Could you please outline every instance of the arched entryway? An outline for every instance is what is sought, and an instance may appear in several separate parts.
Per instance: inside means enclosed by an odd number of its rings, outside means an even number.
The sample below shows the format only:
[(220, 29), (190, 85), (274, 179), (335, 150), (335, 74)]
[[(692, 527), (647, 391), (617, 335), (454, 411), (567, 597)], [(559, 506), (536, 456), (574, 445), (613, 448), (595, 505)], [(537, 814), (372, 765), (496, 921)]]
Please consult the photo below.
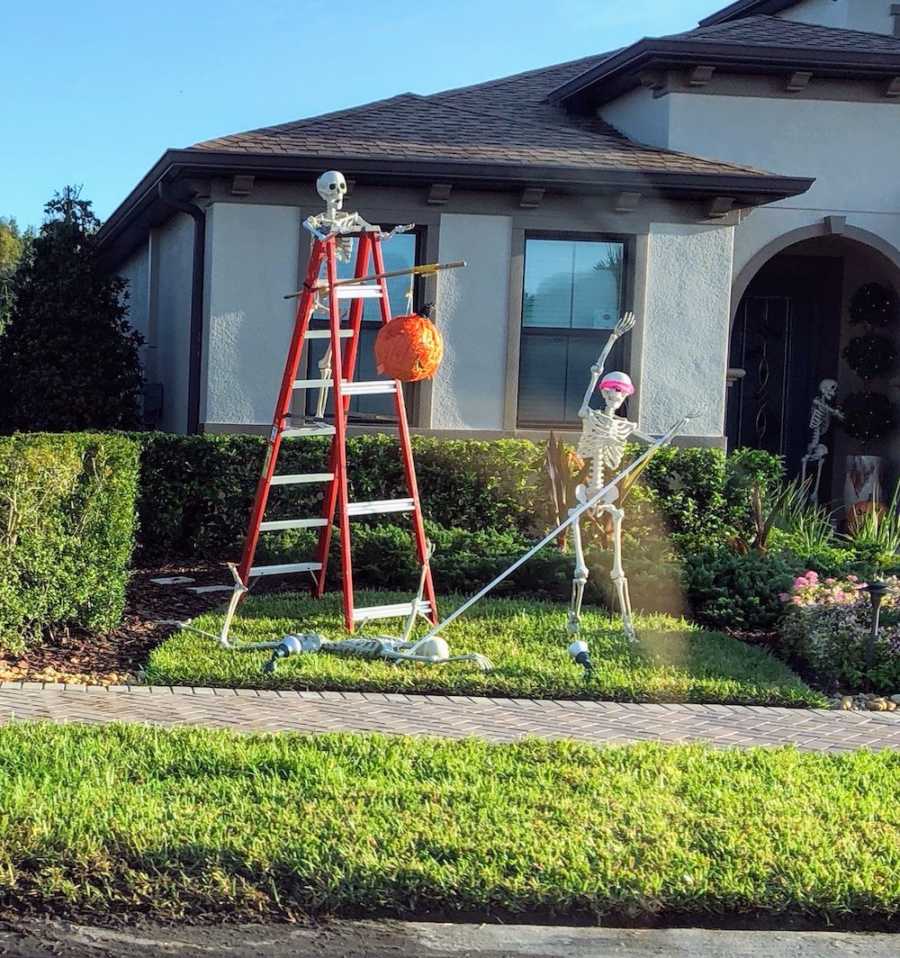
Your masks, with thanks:
[[(860, 388), (860, 382), (842, 359), (842, 348), (855, 332), (847, 324), (848, 304), (855, 291), (865, 283), (878, 282), (900, 288), (900, 254), (881, 239), (856, 229), (831, 234), (824, 227), (813, 227), (782, 238), (752, 260), (737, 279), (729, 365), (731, 369), (726, 429), (730, 447), (747, 446), (784, 455), (789, 475), (798, 476), (809, 439), (810, 406), (822, 378), (837, 379), (841, 396)], [(843, 456), (857, 448), (837, 429), (826, 441), (831, 452), (824, 471), (821, 501), (840, 497)]]

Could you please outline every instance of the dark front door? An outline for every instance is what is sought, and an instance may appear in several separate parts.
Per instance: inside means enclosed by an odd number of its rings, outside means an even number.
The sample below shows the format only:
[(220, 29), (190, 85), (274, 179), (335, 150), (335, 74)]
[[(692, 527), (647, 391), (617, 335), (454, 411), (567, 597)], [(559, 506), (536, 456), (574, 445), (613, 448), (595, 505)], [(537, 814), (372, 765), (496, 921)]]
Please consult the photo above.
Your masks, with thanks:
[[(842, 266), (841, 258), (780, 255), (769, 262), (751, 283), (740, 305), (732, 334), (730, 366), (745, 370), (745, 376), (729, 389), (727, 429), (730, 448), (745, 446), (766, 450), (784, 456), (789, 476), (798, 476), (809, 439), (810, 406), (822, 378), (837, 378), (841, 316)], [(828, 463), (819, 498), (828, 499)]]

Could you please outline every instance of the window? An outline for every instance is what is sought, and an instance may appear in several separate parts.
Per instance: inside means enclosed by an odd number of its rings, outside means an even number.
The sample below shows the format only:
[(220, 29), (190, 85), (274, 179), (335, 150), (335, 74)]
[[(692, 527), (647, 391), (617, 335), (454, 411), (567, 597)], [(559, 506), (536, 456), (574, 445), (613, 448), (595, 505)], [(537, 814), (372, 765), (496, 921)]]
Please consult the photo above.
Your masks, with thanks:
[[(625, 308), (626, 244), (618, 240), (569, 239), (528, 236), (526, 240), (518, 404), (518, 425), (537, 427), (579, 423), (578, 411), (589, 382), (590, 368), (605, 344), (608, 334)], [(618, 341), (609, 358), (606, 369), (622, 369), (627, 359), (623, 342)]]
[[(381, 325), (380, 304), (378, 300), (364, 300), (360, 339), (354, 381), (370, 381), (388, 378), (377, 374), (374, 351), (374, 342)], [(384, 268), (387, 272), (409, 268), (417, 264), (420, 241), (424, 234), (419, 230), (396, 235), (383, 245)], [(376, 423), (383, 417), (394, 418), (394, 401), (391, 395), (354, 396), (350, 403), (351, 419)], [(392, 315), (400, 315), (412, 311), (416, 305), (411, 295), (413, 277), (401, 276), (388, 279), (387, 283)], [(307, 367), (306, 378), (317, 378), (321, 375), (318, 364), (325, 354), (329, 344), (327, 340), (309, 340), (307, 348)], [(349, 262), (338, 262), (338, 275), (340, 279), (351, 278), (354, 273), (358, 242), (354, 241), (352, 255)], [(315, 416), (318, 390), (306, 390), (305, 415)], [(319, 311), (311, 321), (311, 329), (328, 329), (327, 315)], [(342, 301), (343, 324), (346, 325), (346, 317), (351, 301)], [(330, 391), (325, 414), (330, 417), (334, 409)], [(411, 388), (404, 388), (404, 396), (409, 414)], [(375, 272), (370, 256), (369, 273)], [(325, 279), (324, 263), (320, 278)], [(342, 340), (342, 349), (346, 346), (347, 340)]]

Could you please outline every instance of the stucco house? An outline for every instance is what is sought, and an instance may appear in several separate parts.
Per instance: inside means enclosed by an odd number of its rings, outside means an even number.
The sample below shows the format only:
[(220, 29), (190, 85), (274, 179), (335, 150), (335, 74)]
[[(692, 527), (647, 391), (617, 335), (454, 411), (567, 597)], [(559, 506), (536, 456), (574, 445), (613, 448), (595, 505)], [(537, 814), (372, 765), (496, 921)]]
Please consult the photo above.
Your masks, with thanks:
[[(469, 267), (445, 281), (424, 280), (414, 293), (417, 304), (433, 300), (448, 349), (439, 375), (408, 396), (413, 424), (419, 431), (490, 438), (577, 427), (577, 408), (593, 361), (618, 313), (634, 308), (641, 325), (611, 362), (629, 371), (638, 389), (627, 410), (645, 432), (659, 432), (689, 408), (703, 407), (689, 441), (700, 444), (738, 443), (783, 451), (795, 465), (805, 444), (809, 405), (820, 377), (837, 377), (843, 393), (856, 387), (841, 357), (849, 296), (864, 282), (882, 281), (900, 288), (900, 5), (886, 0), (738, 0), (683, 34), (640, 40), (623, 49), (429, 96), (407, 93), (359, 107), (168, 150), (109, 218), (101, 233), (108, 264), (131, 282), (131, 321), (146, 337), (146, 375), (162, 428), (183, 432), (264, 431), (269, 423), (293, 316), (293, 302), (282, 297), (299, 286), (309, 240), (300, 222), (322, 207), (313, 183), (324, 169), (341, 169), (351, 183), (346, 206), (383, 225), (416, 222), (417, 231), (386, 246), (394, 264), (466, 259)], [(378, 426), (377, 399), (360, 399), (354, 423)], [(372, 378), (370, 351), (363, 342), (363, 376)], [(851, 451), (839, 435), (835, 452)]]

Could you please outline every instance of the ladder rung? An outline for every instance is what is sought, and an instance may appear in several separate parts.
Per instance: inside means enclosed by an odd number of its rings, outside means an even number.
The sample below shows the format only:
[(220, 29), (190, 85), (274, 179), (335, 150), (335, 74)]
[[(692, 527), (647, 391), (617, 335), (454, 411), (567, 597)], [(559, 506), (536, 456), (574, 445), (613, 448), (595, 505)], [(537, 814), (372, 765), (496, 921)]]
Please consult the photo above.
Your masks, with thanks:
[(331, 388), (333, 384), (333, 379), (313, 379), (295, 380), (293, 383), (293, 390), (304, 389)]
[[(408, 616), (412, 610), (413, 603), (400, 603), (398, 604), (355, 609), (353, 615), (354, 622), (363, 622), (373, 620)], [(426, 616), (431, 613), (431, 605), (429, 601), (423, 600), (418, 603), (418, 612)]]
[(365, 395), (394, 394), (397, 390), (397, 383), (393, 380), (379, 380), (377, 381), (369, 381), (349, 382), (342, 384), (342, 391), (344, 395), (354, 396), (355, 395)]
[(352, 503), (348, 503), (347, 510), (347, 516), (357, 516), (401, 512), (409, 512), (415, 509), (413, 498), (386, 500)]
[(298, 528), (310, 528), (323, 527), (328, 524), (328, 520), (324, 518), (306, 518), (304, 519), (276, 520), (264, 521), (260, 524), (260, 531), (271, 531), (284, 530)]
[(322, 567), (321, 563), (315, 562), (306, 562), (302, 563), (286, 564), (267, 566), (258, 566), (250, 568), (249, 577), (282, 574), (286, 574), (298, 572), (309, 572), (320, 571)]
[(381, 299), (381, 287), (377, 285), (358, 284), (349, 284), (336, 287), (337, 299), (358, 299), (362, 298), (373, 299)]
[[(396, 380), (377, 380), (372, 381), (342, 382), (342, 391), (345, 396), (368, 395), (389, 395), (397, 392)], [(305, 389), (333, 388), (333, 379), (305, 379), (294, 381), (293, 386), (294, 390)]]
[(283, 430), (282, 435), (283, 438), (314, 436), (330, 436), (335, 434), (335, 426), (326, 423), (296, 427), (290, 427)]
[(330, 481), (334, 479), (334, 473), (330, 472), (326, 473), (302, 474), (288, 474), (277, 476), (272, 476), (271, 485), (282, 485), (305, 484)]
[[(331, 333), (329, 329), (313, 329), (306, 332), (306, 339), (331, 339)], [(340, 338), (350, 338), (353, 334), (353, 329), (344, 328), (339, 330), (339, 334)]]

